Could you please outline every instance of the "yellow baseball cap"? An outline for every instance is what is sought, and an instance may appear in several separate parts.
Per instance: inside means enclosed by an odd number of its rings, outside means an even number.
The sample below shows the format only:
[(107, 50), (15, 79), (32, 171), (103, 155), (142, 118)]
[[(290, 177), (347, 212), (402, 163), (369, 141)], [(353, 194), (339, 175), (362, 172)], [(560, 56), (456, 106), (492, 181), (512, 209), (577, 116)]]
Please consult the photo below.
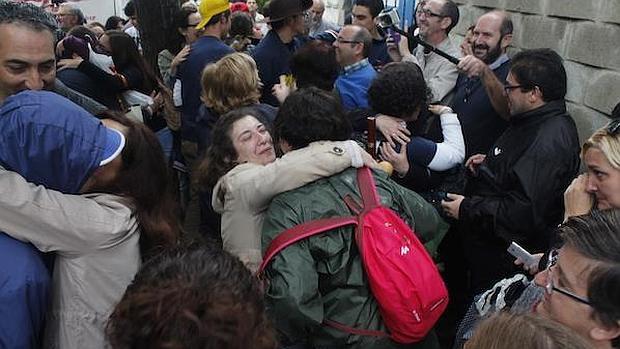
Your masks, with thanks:
[(201, 0), (199, 7), (199, 12), (201, 16), (201, 21), (196, 27), (196, 29), (200, 29), (204, 28), (211, 18), (216, 15), (224, 12), (229, 10), (229, 0)]

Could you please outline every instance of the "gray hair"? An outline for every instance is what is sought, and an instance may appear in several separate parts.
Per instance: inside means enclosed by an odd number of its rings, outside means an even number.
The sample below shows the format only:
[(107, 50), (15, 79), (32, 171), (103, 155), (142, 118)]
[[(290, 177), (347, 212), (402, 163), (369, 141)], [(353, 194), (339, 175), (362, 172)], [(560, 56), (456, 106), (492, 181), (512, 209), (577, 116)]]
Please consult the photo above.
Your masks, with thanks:
[(71, 4), (67, 3), (64, 3), (59, 6), (66, 8), (68, 10), (68, 14), (75, 16), (76, 16), (77, 21), (77, 25), (83, 25), (87, 22), (83, 13), (79, 8)]
[(57, 22), (53, 15), (34, 5), (26, 3), (18, 3), (4, 0), (0, 0), (0, 24), (9, 24), (13, 23), (25, 26), (35, 31), (48, 31), (55, 35), (58, 28)]

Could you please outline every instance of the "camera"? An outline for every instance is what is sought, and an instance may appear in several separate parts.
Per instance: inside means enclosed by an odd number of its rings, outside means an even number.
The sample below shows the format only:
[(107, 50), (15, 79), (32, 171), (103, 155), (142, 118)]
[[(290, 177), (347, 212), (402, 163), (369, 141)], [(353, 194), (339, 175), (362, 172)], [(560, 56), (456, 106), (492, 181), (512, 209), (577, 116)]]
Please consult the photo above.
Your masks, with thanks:
[(378, 24), (382, 29), (393, 27), (400, 27), (400, 20), (399, 15), (396, 8), (388, 8), (390, 9), (385, 9), (381, 11), (377, 17), (378, 19)]

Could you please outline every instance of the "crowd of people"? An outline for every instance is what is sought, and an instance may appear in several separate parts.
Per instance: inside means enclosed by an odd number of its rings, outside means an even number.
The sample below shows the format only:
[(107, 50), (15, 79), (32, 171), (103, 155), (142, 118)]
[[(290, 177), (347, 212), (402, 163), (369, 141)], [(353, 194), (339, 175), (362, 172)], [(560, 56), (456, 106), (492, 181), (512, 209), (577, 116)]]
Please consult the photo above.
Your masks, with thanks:
[[(403, 31), (384, 23), (387, 10), (382, 0), (353, 0), (343, 25), (326, 21), (324, 0), (270, 0), (261, 7), (255, 0), (205, 0), (180, 3), (173, 19), (176, 39), (158, 53), (155, 68), (143, 57), (139, 17), (131, 0), (124, 9), (125, 19), (113, 15), (103, 24), (90, 21), (75, 4), (62, 3), (51, 12), (27, 3), (0, 0), (0, 348), (292, 348), (620, 348), (620, 102), (611, 112), (611, 121), (580, 145), (576, 125), (566, 108), (567, 76), (561, 55), (546, 47), (508, 54), (515, 28), (508, 12), (492, 9), (475, 20), (462, 44), (449, 35), (459, 21), (459, 7), (451, 0), (416, 0), (414, 28)], [(432, 259), (430, 270), (440, 273), (450, 296), (444, 316), (412, 341), (395, 336), (372, 276), (359, 234), (373, 227), (335, 226), (290, 244), (264, 260), (265, 254), (299, 228), (362, 212), (371, 184), (381, 205), (402, 219)], [(384, 254), (407, 255), (412, 246), (408, 240)], [(195, 233), (183, 226), (197, 210), (201, 221)], [(406, 311), (422, 323), (430, 321), (419, 316), (440, 306)], [(372, 169), (372, 182), (358, 181), (365, 168)], [(518, 243), (526, 253), (510, 255), (508, 246)]]

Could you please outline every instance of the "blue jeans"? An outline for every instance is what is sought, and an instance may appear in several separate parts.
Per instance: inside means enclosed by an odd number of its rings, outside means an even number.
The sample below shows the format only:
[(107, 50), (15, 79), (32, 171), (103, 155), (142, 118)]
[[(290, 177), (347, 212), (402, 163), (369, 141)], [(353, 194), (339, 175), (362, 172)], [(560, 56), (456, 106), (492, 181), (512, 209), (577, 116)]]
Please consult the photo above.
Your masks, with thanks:
[(173, 147), (173, 135), (171, 131), (168, 127), (166, 127), (156, 132), (156, 135), (159, 141), (163, 151), (167, 164), (169, 161), (172, 153)]

